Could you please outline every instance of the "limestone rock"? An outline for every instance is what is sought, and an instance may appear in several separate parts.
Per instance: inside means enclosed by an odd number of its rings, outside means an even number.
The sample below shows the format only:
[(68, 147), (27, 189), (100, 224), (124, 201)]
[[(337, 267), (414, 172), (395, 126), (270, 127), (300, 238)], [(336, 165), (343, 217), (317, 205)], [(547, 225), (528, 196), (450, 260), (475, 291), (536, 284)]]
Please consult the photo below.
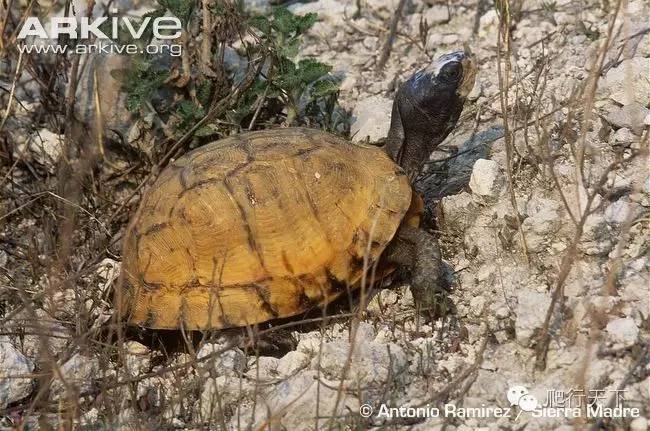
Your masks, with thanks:
[(279, 361), (277, 358), (271, 357), (261, 356), (256, 358), (251, 358), (251, 360), (246, 375), (248, 378), (262, 382), (268, 382), (276, 379), (281, 375), (278, 371)]
[(603, 80), (599, 84), (599, 88), (603, 91), (606, 96), (622, 105), (627, 105), (635, 102), (644, 107), (650, 106), (650, 58), (635, 57), (631, 59), (625, 60), (616, 67), (609, 70)]
[(344, 377), (348, 380), (358, 382), (362, 385), (386, 383), (389, 378), (398, 379), (403, 378), (403, 373), (407, 366), (407, 358), (402, 348), (392, 343), (379, 343), (363, 339), (363, 341), (357, 341), (357, 345), (352, 353), (352, 360), (346, 373), (345, 367), (350, 353), (350, 343), (344, 340), (335, 340), (323, 344), (320, 356), (315, 357), (312, 361), (312, 367), (318, 367), (330, 378), (339, 379)]
[(622, 224), (629, 218), (632, 222), (641, 212), (641, 208), (637, 203), (631, 202), (627, 198), (622, 198), (606, 207), (604, 216), (606, 221), (611, 224)]
[(214, 378), (209, 378), (205, 383), (199, 399), (201, 416), (204, 421), (213, 420), (220, 416), (224, 416), (224, 411), (232, 411), (233, 405), (250, 396), (254, 390), (254, 385), (244, 379), (228, 375)]
[(262, 428), (279, 429), (289, 429), (299, 431), (322, 429), (332, 416), (339, 416), (341, 421), (348, 412), (358, 412), (360, 403), (356, 397), (350, 395), (343, 390), (337, 404), (338, 382), (329, 380), (317, 374), (315, 370), (306, 370), (291, 378), (286, 380), (275, 386), (258, 402), (253, 414), (251, 406), (233, 417), (231, 424), (232, 429), (258, 429)]
[(352, 137), (353, 142), (363, 142), (378, 143), (383, 141), (387, 137), (390, 127), (392, 104), (392, 100), (379, 96), (372, 96), (364, 100), (358, 102), (353, 112), (353, 121), (350, 132)]
[(645, 125), (644, 120), (646, 116), (650, 115), (650, 110), (642, 106), (639, 103), (633, 102), (620, 108), (616, 108), (607, 114), (606, 119), (610, 124), (616, 127), (631, 129), (635, 134), (640, 135)]
[(639, 334), (639, 329), (633, 319), (629, 317), (624, 318), (619, 318), (612, 320), (607, 324), (606, 329), (608, 340), (616, 344), (620, 344), (624, 347), (629, 347), (635, 343)]
[[(16, 376), (26, 375), (33, 372), (34, 367), (31, 361), (20, 353), (12, 344), (6, 341), (0, 340), (0, 409), (4, 409), (9, 404), (27, 397), (31, 392), (33, 388), (32, 379), (28, 377), (22, 378)], [(7, 378), (4, 376), (12, 376)]]
[(551, 302), (551, 298), (550, 294), (531, 291), (522, 291), (517, 296), (517, 301), (515, 328), (517, 341), (524, 346), (528, 346), (532, 337), (537, 329), (541, 328), (544, 322), (548, 308)]
[(281, 375), (286, 376), (290, 376), (294, 374), (299, 370), (306, 367), (309, 363), (309, 357), (305, 353), (297, 351), (290, 351), (284, 356), (280, 359), (278, 365), (277, 370)]
[(136, 376), (145, 373), (149, 370), (151, 363), (151, 357), (149, 349), (142, 344), (135, 341), (128, 341), (124, 343), (125, 355), (125, 371), (129, 373), (132, 376)]
[(214, 355), (210, 359), (206, 359), (203, 363), (203, 368), (207, 373), (217, 375), (237, 375), (242, 372), (246, 368), (247, 362), (245, 354), (241, 349), (234, 347), (222, 352), (226, 345), (225, 343), (207, 343), (201, 347), (197, 353), (197, 358), (200, 359), (210, 355)]
[(61, 374), (66, 384), (56, 377), (51, 384), (51, 395), (54, 400), (58, 400), (71, 394), (66, 394), (66, 385), (75, 390), (80, 396), (91, 392), (99, 375), (100, 368), (97, 358), (93, 358), (82, 355), (78, 353), (73, 356), (60, 367)]
[(484, 159), (480, 159), (475, 162), (470, 179), (469, 185), (473, 193), (486, 198), (495, 198), (499, 196), (504, 184), (504, 177), (496, 161)]
[(63, 150), (64, 136), (52, 132), (47, 129), (41, 129), (41, 130), (24, 138), (18, 137), (18, 141), (13, 153), (14, 158), (23, 160), (34, 161), (46, 167), (52, 173), (56, 168), (56, 164)]

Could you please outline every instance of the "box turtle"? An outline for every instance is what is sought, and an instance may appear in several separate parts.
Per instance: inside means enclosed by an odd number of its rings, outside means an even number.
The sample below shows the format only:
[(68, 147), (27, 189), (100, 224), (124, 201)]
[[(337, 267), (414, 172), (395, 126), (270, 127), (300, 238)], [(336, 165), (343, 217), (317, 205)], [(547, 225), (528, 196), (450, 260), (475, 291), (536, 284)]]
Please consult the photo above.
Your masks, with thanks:
[(441, 262), (436, 238), (418, 227), (423, 203), (410, 186), (432, 152), (456, 125), (465, 99), (474, 84), (475, 66), (469, 53), (457, 52), (445, 55), (411, 77), (397, 91), (388, 139), (385, 148), (355, 144), (325, 132), (304, 128), (290, 128), (242, 133), (203, 146), (168, 164), (144, 197), (125, 235), (121, 289), (117, 293), (118, 310), (130, 323), (156, 329), (217, 329), (250, 325), (278, 318), (296, 315), (327, 303), (346, 292), (388, 274), (399, 265), (406, 265), (412, 274), (411, 284), (414, 298), (420, 307), (430, 306), (437, 288)]

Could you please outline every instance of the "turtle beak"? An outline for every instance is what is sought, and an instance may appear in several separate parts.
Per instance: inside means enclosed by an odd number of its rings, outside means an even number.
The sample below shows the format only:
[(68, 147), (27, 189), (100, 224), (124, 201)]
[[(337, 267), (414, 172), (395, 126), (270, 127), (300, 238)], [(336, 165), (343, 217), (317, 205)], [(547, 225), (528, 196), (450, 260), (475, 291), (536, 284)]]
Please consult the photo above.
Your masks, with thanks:
[(463, 52), (461, 57), (459, 59), (463, 67), (463, 78), (458, 88), (458, 93), (461, 98), (466, 98), (473, 88), (475, 84), (475, 80), (477, 72), (477, 66), (475, 57), (471, 53), (467, 52)]
[(443, 66), (451, 62), (457, 62), (462, 65), (463, 75), (462, 79), (457, 88), (457, 94), (464, 99), (471, 91), (474, 85), (477, 72), (477, 66), (475, 57), (468, 48), (467, 49), (446, 54), (441, 56), (424, 69), (423, 72), (434, 77), (438, 75)]

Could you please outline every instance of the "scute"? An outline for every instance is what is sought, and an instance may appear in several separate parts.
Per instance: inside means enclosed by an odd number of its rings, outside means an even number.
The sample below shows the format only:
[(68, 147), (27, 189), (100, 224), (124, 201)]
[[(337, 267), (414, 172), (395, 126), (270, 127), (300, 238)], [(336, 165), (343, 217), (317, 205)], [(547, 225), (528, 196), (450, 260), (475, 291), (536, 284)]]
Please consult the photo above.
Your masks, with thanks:
[(411, 204), (411, 188), (402, 171), (380, 149), (351, 144), (330, 134), (310, 129), (292, 128), (248, 133), (226, 138), (193, 151), (169, 165), (144, 197), (126, 235), (124, 245), (123, 286), (120, 309), (133, 323), (155, 328), (206, 329), (248, 325), (276, 318), (294, 315), (330, 301), (348, 289), (357, 288), (365, 268), (370, 268), (392, 238)]

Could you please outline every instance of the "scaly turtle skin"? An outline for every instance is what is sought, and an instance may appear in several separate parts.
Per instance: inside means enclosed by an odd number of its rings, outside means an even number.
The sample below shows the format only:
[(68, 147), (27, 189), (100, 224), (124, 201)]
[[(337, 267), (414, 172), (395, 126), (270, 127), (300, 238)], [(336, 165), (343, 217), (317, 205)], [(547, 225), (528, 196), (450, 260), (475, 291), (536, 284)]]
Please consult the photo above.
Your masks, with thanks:
[(244, 326), (301, 313), (326, 304), (342, 294), (391, 272), (398, 263), (412, 268), (414, 297), (425, 306), (431, 303), (439, 275), (440, 257), (435, 238), (418, 228), (422, 200), (412, 192), (411, 183), (433, 149), (453, 129), (474, 79), (474, 66), (467, 54), (456, 53), (445, 56), (407, 81), (398, 91), (386, 150), (351, 143), (328, 133), (301, 127), (252, 132), (226, 138), (196, 149), (168, 165), (144, 198), (124, 238), (122, 288), (117, 291), (118, 307), (130, 323), (157, 329), (216, 329)]

